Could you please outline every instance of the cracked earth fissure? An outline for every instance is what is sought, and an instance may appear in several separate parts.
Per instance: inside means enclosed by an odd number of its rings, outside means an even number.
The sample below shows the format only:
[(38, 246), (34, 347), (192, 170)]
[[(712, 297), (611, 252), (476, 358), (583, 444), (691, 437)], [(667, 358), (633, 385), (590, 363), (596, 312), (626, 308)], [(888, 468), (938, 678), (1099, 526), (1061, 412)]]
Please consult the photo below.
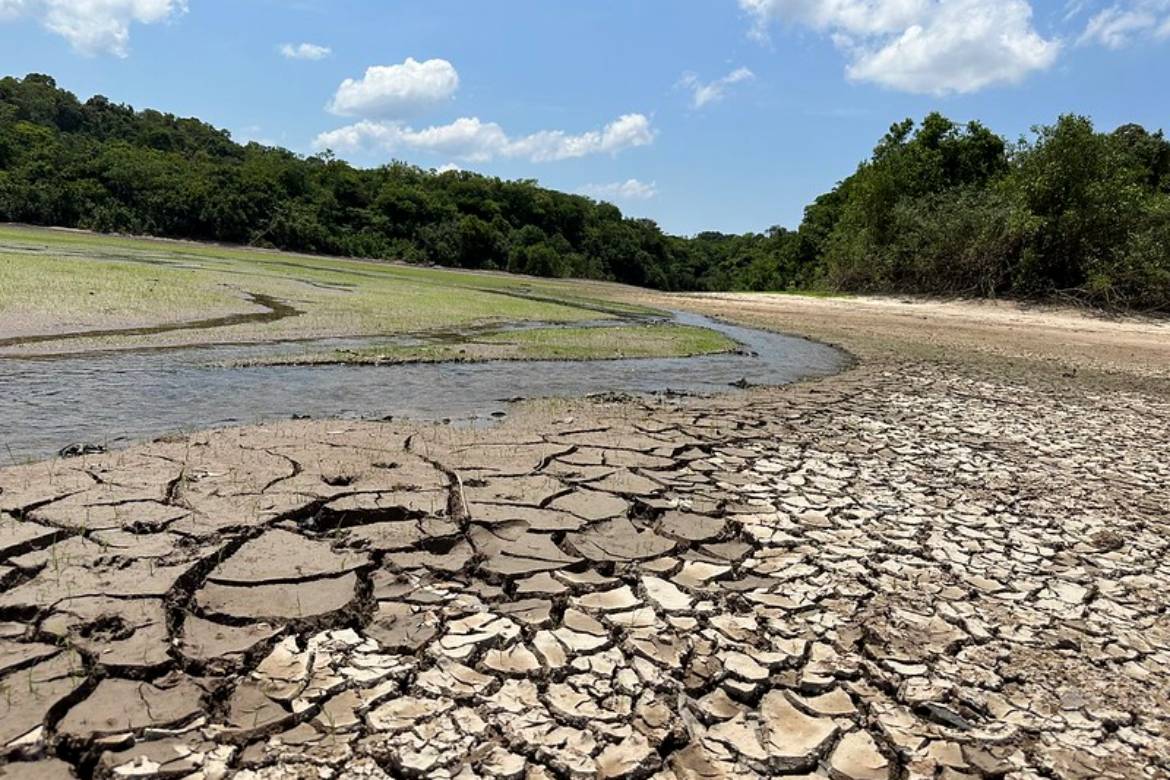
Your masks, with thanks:
[(1167, 431), (1170, 402), (1137, 392), (1101, 402), (954, 372), (912, 363), (896, 374), (861, 369), (822, 383), (734, 398), (676, 398), (581, 405), (579, 414), (481, 431), (329, 421), (208, 432), (107, 454), (0, 470), (0, 764), (48, 777), (337, 778), (748, 778), (780, 775), (845, 779), (1158, 777), (1170, 756), (1170, 629)]

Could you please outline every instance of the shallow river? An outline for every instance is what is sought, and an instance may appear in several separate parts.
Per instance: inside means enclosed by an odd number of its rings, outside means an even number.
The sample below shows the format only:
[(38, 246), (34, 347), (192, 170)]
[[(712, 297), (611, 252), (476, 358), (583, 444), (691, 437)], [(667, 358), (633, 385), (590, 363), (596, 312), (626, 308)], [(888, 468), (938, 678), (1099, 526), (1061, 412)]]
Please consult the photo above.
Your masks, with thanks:
[(716, 329), (741, 343), (749, 353), (670, 359), (639, 359), (583, 362), (553, 361), (344, 366), (222, 367), (227, 363), (281, 351), (352, 345), (354, 340), (326, 340), (307, 345), (220, 346), (31, 359), (0, 358), (0, 465), (53, 454), (68, 444), (83, 442), (110, 446), (169, 433), (233, 424), (247, 424), (299, 415), (318, 417), (408, 417), (416, 419), (490, 420), (506, 410), (508, 399), (583, 395), (606, 392), (655, 392), (667, 390), (704, 393), (732, 391), (728, 384), (743, 379), (755, 385), (775, 385), (834, 373), (844, 368), (846, 356), (831, 347), (798, 338), (724, 324), (697, 315), (680, 313), (675, 320)]

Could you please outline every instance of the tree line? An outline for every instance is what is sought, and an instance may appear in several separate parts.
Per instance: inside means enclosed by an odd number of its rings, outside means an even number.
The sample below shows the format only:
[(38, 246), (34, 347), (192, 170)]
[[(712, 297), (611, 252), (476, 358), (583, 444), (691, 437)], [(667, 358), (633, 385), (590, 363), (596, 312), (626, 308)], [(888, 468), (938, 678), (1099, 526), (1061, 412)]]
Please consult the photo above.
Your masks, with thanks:
[(895, 124), (853, 174), (808, 206), (799, 228), (735, 235), (708, 232), (687, 238), (665, 234), (652, 220), (628, 218), (615, 205), (543, 188), (530, 180), (507, 181), (464, 171), (437, 172), (398, 162), (372, 169), (357, 169), (327, 153), (305, 157), (277, 147), (233, 142), (228, 132), (194, 119), (120, 105), (98, 95), (82, 102), (44, 75), (0, 79), (0, 220), (265, 246), (291, 250), (556, 276), (608, 279), (667, 290), (820, 290), (1074, 299), (1102, 307), (1170, 310), (1170, 145), (1160, 132), (1129, 124), (1103, 134), (1085, 117), (1066, 115), (1025, 139), (1010, 143), (977, 122), (960, 125), (938, 114)]

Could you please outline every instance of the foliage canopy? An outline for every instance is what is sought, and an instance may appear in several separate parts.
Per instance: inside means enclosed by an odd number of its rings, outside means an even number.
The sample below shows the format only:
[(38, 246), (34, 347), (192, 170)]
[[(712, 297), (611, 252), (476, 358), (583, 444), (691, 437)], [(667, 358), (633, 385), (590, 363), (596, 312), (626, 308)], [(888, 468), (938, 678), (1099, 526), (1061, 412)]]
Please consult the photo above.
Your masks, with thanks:
[(233, 142), (229, 134), (200, 121), (121, 105), (97, 95), (82, 103), (45, 75), (0, 79), (0, 220), (238, 243), (304, 251), (556, 276), (606, 279), (670, 290), (829, 290), (989, 296), (1072, 297), (1099, 306), (1170, 310), (1170, 145), (1161, 134), (1132, 124), (1101, 134), (1086, 117), (1067, 115), (1012, 144), (977, 122), (960, 125), (938, 114), (894, 124), (856, 171), (806, 208), (800, 228), (735, 235), (706, 232), (690, 238), (667, 235), (651, 220), (626, 218), (614, 205), (543, 188), (529, 180), (507, 181), (458, 170), (440, 173), (397, 162), (375, 169), (356, 169), (327, 153), (304, 158), (284, 149)]

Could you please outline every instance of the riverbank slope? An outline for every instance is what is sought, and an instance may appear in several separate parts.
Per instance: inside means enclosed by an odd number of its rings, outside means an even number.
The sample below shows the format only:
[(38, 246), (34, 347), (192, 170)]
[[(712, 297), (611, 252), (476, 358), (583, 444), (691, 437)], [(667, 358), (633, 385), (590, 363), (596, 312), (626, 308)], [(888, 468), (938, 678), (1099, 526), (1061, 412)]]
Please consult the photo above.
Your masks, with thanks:
[(711, 314), (832, 341), (858, 356), (857, 366), (835, 377), (730, 396), (529, 402), (498, 427), (466, 431), (439, 425), (318, 421), (204, 432), (108, 454), (0, 470), (4, 641), (0, 750), (37, 771), (141, 766), (152, 761), (252, 778), (288, 771), (321, 778), (326, 764), (345, 776), (528, 776), (933, 778), (1148, 778), (1170, 773), (1170, 493), (1168, 365), (1164, 325), (999, 308), (762, 296), (650, 296)]

